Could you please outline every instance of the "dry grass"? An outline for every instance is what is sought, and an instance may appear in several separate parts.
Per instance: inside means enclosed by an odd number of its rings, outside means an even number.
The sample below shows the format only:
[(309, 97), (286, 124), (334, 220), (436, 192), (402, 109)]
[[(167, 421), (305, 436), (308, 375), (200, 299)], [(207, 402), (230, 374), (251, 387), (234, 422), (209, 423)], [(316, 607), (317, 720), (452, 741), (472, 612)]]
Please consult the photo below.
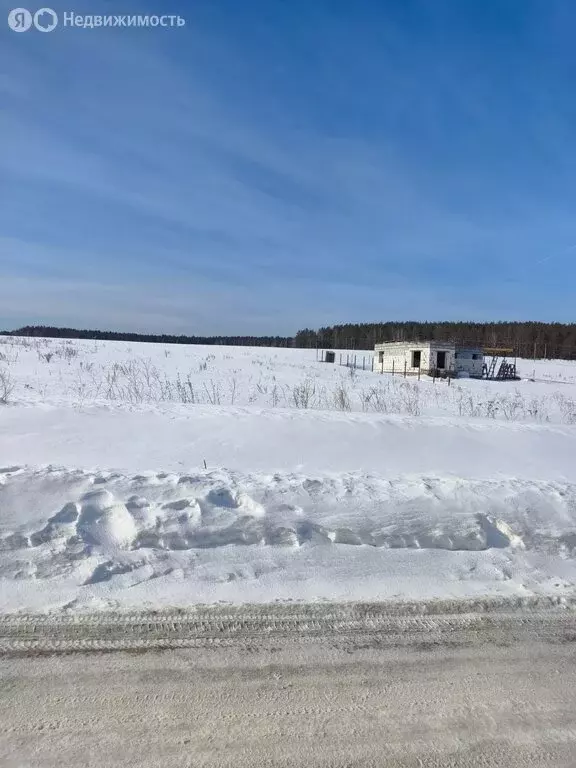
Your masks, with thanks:
[[(322, 367), (311, 362), (280, 359), (277, 353), (264, 351), (247, 366), (244, 359), (251, 354), (239, 349), (234, 356), (209, 353), (202, 357), (192, 354), (188, 371), (174, 368), (174, 350), (160, 350), (161, 359), (131, 356), (129, 346), (122, 350), (128, 359), (112, 362), (92, 357), (103, 345), (47, 339), (0, 337), (0, 367), (3, 371), (0, 386), (0, 402), (7, 402), (13, 394), (22, 362), (34, 357), (47, 368), (24, 380), (23, 387), (42, 400), (56, 389), (58, 396), (78, 406), (104, 401), (134, 405), (173, 403), (186, 405), (236, 406), (257, 405), (262, 407), (306, 410), (315, 409), (414, 416), (427, 415), (456, 416), (469, 419), (490, 419), (512, 422), (576, 424), (576, 400), (567, 392), (553, 390), (544, 394), (535, 394), (525, 387), (479, 385), (455, 381), (449, 387), (445, 381), (433, 384), (425, 377), (420, 381), (376, 374), (352, 368)], [(231, 368), (229, 360), (238, 359), (238, 368)]]

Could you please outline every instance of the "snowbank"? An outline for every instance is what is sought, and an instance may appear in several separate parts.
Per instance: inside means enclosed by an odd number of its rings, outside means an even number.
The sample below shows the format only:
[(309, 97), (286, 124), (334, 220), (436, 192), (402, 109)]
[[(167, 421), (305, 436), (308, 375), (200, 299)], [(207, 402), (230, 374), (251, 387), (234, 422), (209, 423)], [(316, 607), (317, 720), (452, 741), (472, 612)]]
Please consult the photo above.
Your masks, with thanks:
[[(576, 427), (571, 424), (572, 375), (564, 364), (564, 382), (441, 383), (396, 381), (390, 384), (386, 408), (396, 405), (398, 413), (362, 409), (360, 392), (385, 382), (381, 375), (317, 363), (312, 351), (171, 347), (58, 341), (27, 346), (7, 346), (2, 364), (15, 381), (14, 397), (0, 409), (0, 607), (2, 611), (166, 606), (223, 601), (406, 599), (480, 596), (573, 595), (576, 578)], [(205, 392), (205, 403), (150, 396), (168, 381), (191, 382), (193, 392)], [(475, 409), (487, 392), (492, 402), (508, 403), (488, 417), (466, 411), (459, 398)], [(333, 391), (340, 396), (327, 398), (323, 410), (305, 398)], [(270, 403), (274, 387), (289, 393), (283, 403)], [(514, 407), (510, 387), (522, 385), (521, 403)], [(234, 405), (222, 397), (234, 380)], [(195, 363), (196, 373), (183, 372)]]
[(187, 474), (167, 472), (130, 475), (49, 468), (35, 470), (12, 467), (2, 469), (2, 523), (0, 535), (2, 610), (133, 606), (182, 605), (219, 601), (266, 602), (274, 600), (419, 598), (491, 595), (571, 594), (576, 576), (576, 484), (560, 481), (540, 482), (519, 479), (467, 480), (458, 477), (413, 475), (388, 478), (363, 472), (311, 476), (293, 473), (247, 474), (218, 470), (200, 470)]

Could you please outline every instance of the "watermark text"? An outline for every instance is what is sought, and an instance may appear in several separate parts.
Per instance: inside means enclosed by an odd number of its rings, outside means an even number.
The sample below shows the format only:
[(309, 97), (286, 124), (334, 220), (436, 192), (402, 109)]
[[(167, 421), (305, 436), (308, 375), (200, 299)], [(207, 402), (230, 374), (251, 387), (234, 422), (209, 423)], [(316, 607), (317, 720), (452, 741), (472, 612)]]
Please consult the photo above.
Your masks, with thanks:
[(175, 14), (149, 15), (124, 15), (120, 14), (106, 15), (81, 15), (71, 11), (64, 12), (59, 16), (52, 8), (41, 8), (33, 12), (24, 8), (15, 8), (8, 13), (8, 25), (14, 32), (23, 32), (33, 29), (43, 32), (52, 32), (56, 27), (69, 28), (94, 29), (110, 27), (161, 27), (165, 28), (174, 27), (184, 27), (186, 23), (185, 19)]

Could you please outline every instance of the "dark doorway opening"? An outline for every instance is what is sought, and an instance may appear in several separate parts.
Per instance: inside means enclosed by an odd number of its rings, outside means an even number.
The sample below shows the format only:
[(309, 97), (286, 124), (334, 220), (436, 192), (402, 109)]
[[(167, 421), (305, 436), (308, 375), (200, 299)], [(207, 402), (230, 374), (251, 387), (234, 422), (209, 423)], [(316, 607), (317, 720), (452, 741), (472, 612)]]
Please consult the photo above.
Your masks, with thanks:
[(438, 351), (437, 354), (437, 368), (440, 369), (445, 369), (446, 365), (446, 354), (448, 354), (444, 351)]
[(414, 351), (412, 351), (412, 368), (420, 368), (421, 362), (421, 352), (420, 350)]

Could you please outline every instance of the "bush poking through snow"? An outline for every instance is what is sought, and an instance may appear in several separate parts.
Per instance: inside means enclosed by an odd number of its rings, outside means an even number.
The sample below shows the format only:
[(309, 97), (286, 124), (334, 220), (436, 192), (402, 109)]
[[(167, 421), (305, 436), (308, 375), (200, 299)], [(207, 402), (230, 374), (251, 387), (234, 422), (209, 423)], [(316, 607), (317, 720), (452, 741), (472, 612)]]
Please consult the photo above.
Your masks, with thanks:
[(293, 403), (296, 408), (306, 409), (312, 406), (313, 399), (316, 393), (316, 389), (314, 381), (310, 378), (306, 378), (303, 382), (293, 387), (292, 394)]
[(65, 344), (55, 353), (61, 357), (61, 358), (69, 362), (78, 356), (78, 349), (74, 346), (68, 345), (70, 344)]
[(350, 411), (352, 408), (350, 398), (348, 391), (343, 383), (340, 383), (336, 388), (333, 395), (334, 405), (337, 410), (344, 411)]
[(8, 364), (13, 364), (17, 363), (19, 357), (19, 353), (18, 348), (14, 345), (7, 345), (1, 353), (0, 351), (0, 362), (4, 362)]
[(221, 405), (221, 391), (219, 382), (215, 381), (211, 379), (209, 383), (209, 387), (204, 381), (203, 388), (205, 393), (209, 404), (214, 405)]
[(2, 367), (0, 370), (0, 404), (4, 405), (8, 403), (15, 388), (15, 384), (13, 379), (10, 374), (9, 369)]
[(373, 386), (368, 389), (363, 391), (361, 395), (363, 410), (368, 411), (374, 411), (378, 413), (388, 413), (388, 405), (387, 394), (388, 394), (382, 386)]

